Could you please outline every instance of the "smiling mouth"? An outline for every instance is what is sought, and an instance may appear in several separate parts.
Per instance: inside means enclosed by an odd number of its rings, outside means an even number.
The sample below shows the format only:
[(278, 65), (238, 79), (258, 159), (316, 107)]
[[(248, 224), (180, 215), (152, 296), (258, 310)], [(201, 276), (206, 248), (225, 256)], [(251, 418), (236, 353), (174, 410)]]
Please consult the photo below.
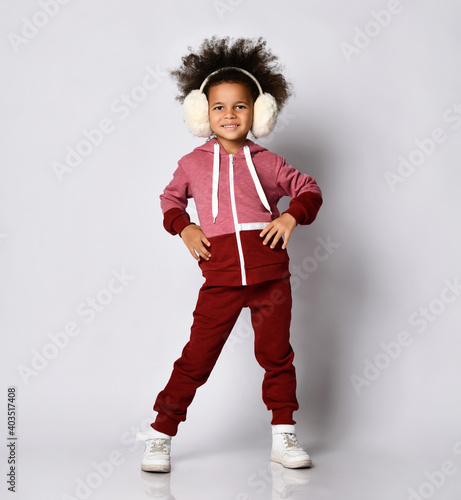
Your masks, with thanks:
[(240, 125), (236, 124), (228, 124), (226, 125), (222, 125), (223, 128), (228, 129), (235, 129)]

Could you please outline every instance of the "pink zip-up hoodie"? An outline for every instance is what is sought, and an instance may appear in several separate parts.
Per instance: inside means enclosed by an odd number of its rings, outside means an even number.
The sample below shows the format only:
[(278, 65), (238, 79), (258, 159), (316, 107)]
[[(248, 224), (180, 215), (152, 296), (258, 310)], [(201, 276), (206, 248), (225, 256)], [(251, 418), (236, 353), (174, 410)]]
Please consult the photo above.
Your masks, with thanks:
[(298, 224), (305, 225), (313, 222), (322, 203), (322, 193), (313, 177), (301, 173), (288, 164), (284, 158), (247, 139), (235, 155), (229, 155), (215, 137), (180, 159), (172, 180), (160, 197), (165, 229), (173, 235), (181, 233), (182, 229), (192, 223), (186, 209), (189, 197), (194, 199), (201, 229), (210, 242), (211, 260), (200, 259), (199, 264), (208, 286), (236, 286), (249, 285), (289, 276), (289, 258), (286, 249), (282, 249), (282, 238), (273, 249), (262, 243), (263, 239), (258, 235), (265, 226), (280, 215), (277, 204), (282, 196), (292, 197), (288, 210), (284, 212), (292, 215)]

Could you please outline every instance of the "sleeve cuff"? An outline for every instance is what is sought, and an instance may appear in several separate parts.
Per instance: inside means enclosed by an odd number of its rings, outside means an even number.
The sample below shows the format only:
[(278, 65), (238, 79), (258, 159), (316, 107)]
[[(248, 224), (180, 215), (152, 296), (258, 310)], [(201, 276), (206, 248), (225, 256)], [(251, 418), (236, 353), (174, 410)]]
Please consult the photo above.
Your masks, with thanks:
[(284, 210), (283, 214), (287, 213), (295, 218), (297, 224), (301, 224), (305, 217), (305, 211), (303, 207), (299, 205), (294, 203), (290, 203), (290, 207), (285, 211)]
[(299, 195), (291, 200), (289, 207), (284, 213), (288, 213), (294, 217), (298, 224), (303, 225), (311, 224), (315, 219), (323, 201), (321, 196), (313, 193), (307, 193), (307, 192)]
[(180, 235), (183, 229), (189, 225), (193, 224), (194, 223), (189, 220), (189, 217), (181, 216), (183, 217), (179, 217), (173, 222), (172, 227), (176, 234)]
[(190, 220), (189, 216), (186, 211), (178, 208), (173, 208), (164, 213), (164, 219), (163, 223), (164, 227), (169, 233), (173, 235), (180, 234), (183, 229), (188, 225), (193, 224)]

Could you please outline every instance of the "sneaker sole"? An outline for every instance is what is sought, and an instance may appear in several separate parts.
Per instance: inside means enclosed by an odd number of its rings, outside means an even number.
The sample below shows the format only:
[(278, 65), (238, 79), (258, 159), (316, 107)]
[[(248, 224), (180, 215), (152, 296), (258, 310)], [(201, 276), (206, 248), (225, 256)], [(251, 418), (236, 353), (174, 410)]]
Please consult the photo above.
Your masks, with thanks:
[(141, 465), (141, 469), (144, 471), (149, 472), (170, 472), (171, 470), (171, 466), (169, 465)]
[(286, 468), (294, 469), (301, 468), (308, 468), (312, 467), (312, 461), (309, 459), (307, 459), (300, 461), (292, 463), (288, 463), (283, 461), (279, 456), (273, 453), (271, 453), (271, 460), (282, 465)]

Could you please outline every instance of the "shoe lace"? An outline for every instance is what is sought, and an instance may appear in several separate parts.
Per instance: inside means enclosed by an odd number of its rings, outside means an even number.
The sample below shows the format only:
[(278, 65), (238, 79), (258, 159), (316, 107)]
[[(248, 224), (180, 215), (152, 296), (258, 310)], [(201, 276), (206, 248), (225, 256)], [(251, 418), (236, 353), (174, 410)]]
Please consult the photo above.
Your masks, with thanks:
[(283, 433), (284, 442), (285, 442), (287, 448), (291, 448), (302, 449), (302, 448), (298, 442), (295, 434)]
[(166, 442), (168, 440), (159, 438), (157, 439), (153, 439), (150, 444), (149, 453), (158, 453), (156, 452), (163, 453), (167, 453)]

